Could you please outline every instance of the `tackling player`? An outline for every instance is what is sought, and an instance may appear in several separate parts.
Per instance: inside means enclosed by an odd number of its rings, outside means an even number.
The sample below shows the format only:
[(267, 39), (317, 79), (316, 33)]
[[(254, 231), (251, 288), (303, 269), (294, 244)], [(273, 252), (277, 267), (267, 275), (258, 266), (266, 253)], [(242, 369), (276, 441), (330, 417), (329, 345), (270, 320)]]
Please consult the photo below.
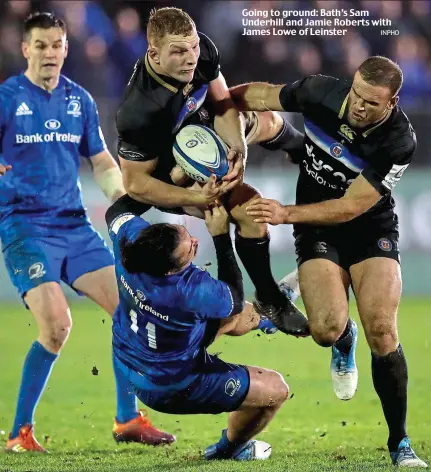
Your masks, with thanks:
[(305, 121), (305, 150), (300, 165), (296, 205), (283, 206), (275, 200), (257, 199), (248, 206), (247, 213), (257, 221), (273, 224), (293, 224), (298, 259), (300, 287), (314, 340), (322, 346), (333, 346), (332, 367), (337, 396), (346, 400), (352, 397), (356, 389), (357, 373), (354, 356), (357, 334), (356, 324), (348, 317), (348, 289), (352, 284), (360, 317), (372, 355), (372, 375), (375, 389), (380, 398), (389, 430), (388, 447), (392, 461), (396, 466), (415, 467), (428, 467), (411, 449), (406, 430), (408, 367), (397, 333), (397, 314), (401, 293), (401, 277), (398, 244), (398, 222), (391, 193), (412, 160), (416, 145), (415, 133), (408, 119), (398, 105), (398, 94), (402, 84), (402, 72), (398, 65), (386, 57), (375, 56), (367, 59), (359, 66), (352, 83), (321, 75), (311, 76), (289, 85), (280, 86), (258, 83), (239, 86), (230, 91), (240, 109), (251, 110), (271, 109), (302, 113)]
[[(238, 460), (267, 459), (271, 453), (270, 444), (251, 439), (265, 428), (288, 397), (289, 389), (282, 376), (273, 370), (225, 363), (218, 356), (208, 354), (207, 348), (215, 338), (223, 334), (238, 336), (258, 327), (260, 318), (250, 303), (245, 306), (242, 278), (233, 250), (229, 232), (229, 216), (223, 206), (215, 206), (205, 212), (205, 222), (214, 242), (218, 264), (218, 281), (192, 263), (198, 249), (198, 241), (182, 226), (163, 223), (152, 225), (138, 216), (148, 207), (126, 195), (113, 204), (105, 215), (113, 243), (120, 300), (113, 322), (113, 348), (114, 362), (130, 380), (139, 399), (148, 406), (160, 412), (175, 414), (216, 414), (229, 411), (228, 428), (224, 430), (218, 443), (207, 448), (204, 454), (205, 459), (231, 458)], [(206, 186), (213, 186), (216, 178), (212, 178)]]
[[(33, 423), (34, 411), (56, 360), (69, 335), (72, 324), (71, 314), (60, 284), (62, 280), (80, 294), (87, 296), (112, 315), (118, 303), (118, 294), (112, 255), (104, 242), (91, 225), (82, 203), (78, 174), (80, 154), (89, 160), (93, 169), (93, 177), (109, 199), (113, 201), (125, 193), (119, 168), (106, 148), (100, 128), (96, 104), (86, 90), (60, 74), (68, 50), (65, 22), (48, 13), (36, 13), (25, 21), (22, 51), (29, 64), (25, 73), (9, 79), (0, 86), (0, 109), (1, 151), (6, 163), (0, 167), (0, 235), (5, 262), (10, 278), (37, 321), (40, 336), (31, 346), (24, 363), (15, 419), (5, 450), (16, 452), (33, 451), (46, 452), (34, 438)], [(133, 441), (151, 444), (171, 443), (175, 438), (154, 428), (146, 417), (137, 410), (136, 399), (129, 391), (129, 384), (121, 371), (115, 369), (117, 388), (117, 413), (113, 434), (116, 441)]]
[(219, 192), (224, 194), (224, 203), (237, 227), (235, 242), (237, 252), (256, 289), (256, 306), (263, 315), (283, 317), (286, 332), (297, 335), (308, 335), (307, 319), (280, 290), (271, 273), (268, 229), (266, 224), (256, 224), (245, 212), (246, 203), (259, 196), (257, 191), (241, 181), (247, 144), (258, 142), (268, 149), (282, 148), (288, 151), (302, 145), (303, 136), (277, 114), (272, 112), (239, 114), (229, 95), (229, 90), (220, 71), (220, 59), (218, 51), (212, 41), (205, 35), (196, 31), (196, 26), (190, 16), (180, 9), (171, 7), (152, 10), (148, 23), (147, 32), (149, 47), (144, 58), (138, 61), (125, 93), (124, 99), (117, 114), (117, 128), (119, 136), (119, 154), (126, 190), (136, 200), (171, 212), (182, 213), (184, 208), (190, 214), (204, 216), (202, 211), (191, 210), (191, 206), (202, 208), (210, 203), (205, 194), (185, 187), (184, 176), (175, 165), (172, 149), (175, 133), (182, 127), (188, 124), (199, 123), (213, 128), (230, 147), (229, 159), (234, 163), (230, 173), (225, 178)]

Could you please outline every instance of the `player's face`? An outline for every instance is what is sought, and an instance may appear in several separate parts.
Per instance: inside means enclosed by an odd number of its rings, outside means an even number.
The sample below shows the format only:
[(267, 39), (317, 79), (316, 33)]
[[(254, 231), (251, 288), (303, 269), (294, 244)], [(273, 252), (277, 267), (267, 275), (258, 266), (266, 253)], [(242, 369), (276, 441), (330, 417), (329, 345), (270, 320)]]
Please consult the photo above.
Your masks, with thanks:
[(155, 48), (155, 56), (151, 56), (159, 66), (163, 74), (169, 76), (182, 83), (189, 83), (193, 78), (200, 53), (199, 38), (195, 30), (191, 35), (187, 36), (177, 35), (168, 35), (163, 38), (159, 47)]
[(398, 96), (392, 98), (392, 93), (390, 89), (386, 87), (372, 85), (364, 81), (358, 71), (355, 75), (351, 90), (349, 91), (347, 120), (352, 127), (359, 128), (365, 128), (383, 119), (387, 114), (398, 102)]
[(190, 264), (195, 257), (198, 251), (199, 242), (198, 239), (190, 235), (190, 234), (184, 226), (180, 225), (176, 225), (180, 234), (180, 241), (175, 252), (175, 255), (180, 263), (181, 267), (185, 267)]
[(31, 74), (40, 79), (44, 80), (48, 80), (59, 76), (62, 67), (67, 54), (67, 43), (66, 36), (61, 28), (54, 27), (48, 29), (36, 28), (32, 29), (30, 34), (26, 41), (22, 43), (23, 56), (28, 60), (28, 68)]

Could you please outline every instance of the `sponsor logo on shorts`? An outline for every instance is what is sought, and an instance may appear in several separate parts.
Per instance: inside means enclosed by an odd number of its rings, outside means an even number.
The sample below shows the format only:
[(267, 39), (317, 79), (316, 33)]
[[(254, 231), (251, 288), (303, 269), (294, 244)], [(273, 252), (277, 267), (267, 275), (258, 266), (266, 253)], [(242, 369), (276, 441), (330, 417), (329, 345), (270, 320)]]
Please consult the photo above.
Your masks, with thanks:
[(186, 142), (186, 147), (188, 148), (192, 148), (198, 145), (199, 143), (196, 139), (192, 139)]
[(39, 262), (35, 263), (30, 266), (28, 271), (30, 279), (34, 279), (39, 278), (45, 275), (47, 273), (45, 272), (43, 263)]
[(378, 240), (378, 244), (379, 248), (383, 250), (388, 252), (391, 251), (393, 246), (391, 241), (386, 238), (382, 238)]
[(316, 242), (314, 246), (314, 251), (320, 253), (327, 253), (327, 244), (326, 242), (318, 241), (320, 242)]
[(227, 396), (233, 397), (239, 390), (241, 386), (240, 380), (236, 380), (232, 378), (226, 382), (225, 387), (225, 392)]

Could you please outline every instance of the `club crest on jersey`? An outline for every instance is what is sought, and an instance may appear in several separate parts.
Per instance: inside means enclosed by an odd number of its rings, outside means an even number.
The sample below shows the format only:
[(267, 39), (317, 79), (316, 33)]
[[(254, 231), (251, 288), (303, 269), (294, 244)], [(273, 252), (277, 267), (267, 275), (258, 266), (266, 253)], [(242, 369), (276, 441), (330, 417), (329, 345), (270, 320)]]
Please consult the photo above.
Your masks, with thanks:
[(195, 98), (193, 97), (189, 97), (186, 102), (186, 107), (189, 112), (191, 112), (195, 110), (197, 106), (197, 102)]
[(69, 101), (67, 108), (67, 114), (77, 117), (81, 116), (81, 103), (79, 100), (73, 99)]
[(380, 238), (378, 241), (378, 245), (380, 249), (387, 252), (392, 250), (392, 242), (389, 240), (385, 238)]
[(342, 156), (343, 150), (343, 146), (338, 143), (335, 143), (331, 145), (330, 150), (331, 155), (336, 158), (340, 158)]
[(348, 125), (344, 124), (342, 124), (339, 129), (338, 134), (339, 134), (345, 138), (351, 143), (352, 143), (355, 138), (356, 134)]
[(28, 270), (30, 280), (31, 279), (33, 279), (42, 277), (47, 272), (44, 270), (44, 266), (42, 262), (38, 262), (31, 265)]

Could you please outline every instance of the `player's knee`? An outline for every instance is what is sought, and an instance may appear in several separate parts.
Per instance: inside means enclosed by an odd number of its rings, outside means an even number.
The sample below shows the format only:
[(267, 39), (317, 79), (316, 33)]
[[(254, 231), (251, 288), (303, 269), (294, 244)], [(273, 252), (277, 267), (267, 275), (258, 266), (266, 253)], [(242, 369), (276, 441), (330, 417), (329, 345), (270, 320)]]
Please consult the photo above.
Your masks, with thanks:
[(288, 399), (289, 395), (289, 387), (287, 383), (282, 375), (276, 371), (273, 371), (272, 374), (271, 384), (272, 388), (272, 392), (270, 395), (269, 407), (279, 407)]
[(377, 324), (366, 328), (367, 340), (370, 348), (373, 353), (380, 356), (384, 356), (396, 350), (399, 343), (398, 335), (395, 327), (380, 325)]
[(66, 342), (72, 328), (72, 322), (71, 317), (63, 316), (50, 323), (49, 323), (40, 330), (40, 337), (45, 348), (52, 352), (59, 352)]
[(327, 323), (329, 322), (324, 322), (320, 321), (310, 321), (310, 331), (313, 338), (315, 342), (319, 345), (323, 347), (329, 347), (335, 344), (339, 338), (343, 331), (343, 326), (340, 324), (335, 322)]

